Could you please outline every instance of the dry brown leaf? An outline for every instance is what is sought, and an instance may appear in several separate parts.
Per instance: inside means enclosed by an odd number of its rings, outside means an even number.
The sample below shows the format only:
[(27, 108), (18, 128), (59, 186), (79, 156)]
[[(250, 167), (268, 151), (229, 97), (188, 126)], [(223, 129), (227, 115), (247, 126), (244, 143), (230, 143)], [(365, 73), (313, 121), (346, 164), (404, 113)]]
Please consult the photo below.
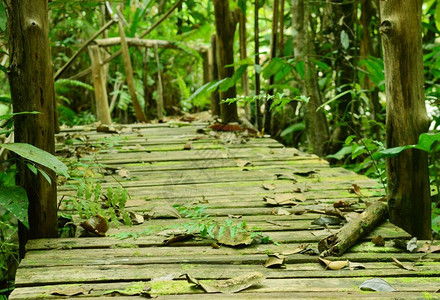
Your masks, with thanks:
[(105, 236), (105, 235), (109, 228), (108, 223), (106, 218), (101, 215), (98, 214), (81, 223), (80, 224), (81, 227), (87, 231), (91, 233), (95, 234), (99, 236)]
[(213, 282), (208, 283), (200, 281), (193, 277), (188, 274), (185, 274), (188, 282), (196, 285), (200, 287), (207, 293), (218, 293), (218, 292), (230, 294), (239, 292), (252, 286), (260, 284), (264, 279), (264, 275), (259, 272), (253, 272), (251, 273), (242, 275), (226, 280), (220, 280)]
[(339, 200), (337, 201), (333, 204), (334, 209), (335, 208), (345, 208), (350, 206), (351, 204), (342, 200)]
[(97, 132), (108, 133), (118, 133), (114, 125), (112, 125), (100, 124), (96, 129)]
[(234, 219), (238, 219), (242, 218), (242, 215), (235, 215), (229, 214), (228, 217)]
[(140, 225), (140, 224), (144, 223), (144, 216), (130, 211), (129, 213), (131, 221), (133, 225)]
[(417, 252), (432, 253), (436, 253), (440, 252), (440, 245), (432, 245), (429, 243), (425, 243), (424, 245), (417, 250)]
[(248, 167), (253, 166), (252, 162), (239, 159), (236, 159), (234, 160), (237, 166), (240, 167)]
[(269, 268), (276, 268), (284, 266), (285, 258), (283, 255), (277, 253), (275, 254), (271, 255), (267, 255), (269, 256), (264, 265), (264, 267)]
[(273, 215), (284, 215), (286, 216), (291, 214), (290, 212), (283, 208), (277, 208), (279, 209), (274, 209), (272, 212)]
[(193, 142), (189, 141), (184, 145), (183, 150), (191, 150), (192, 148), (192, 143)]
[(263, 189), (268, 190), (275, 190), (275, 185), (271, 184), (267, 184), (265, 183), (262, 185)]
[(358, 263), (354, 263), (349, 261), (348, 267), (350, 271), (351, 270), (362, 269), (366, 269), (366, 267), (362, 264)]
[(282, 252), (281, 254), (285, 256), (287, 256), (295, 254), (301, 253), (308, 248), (309, 244), (300, 244), (296, 249), (292, 250), (287, 250)]
[(331, 261), (326, 259), (320, 258), (319, 259), (325, 266), (326, 264), (326, 268), (333, 270), (340, 270), (348, 266), (349, 265), (349, 261), (348, 260), (342, 261)]
[(124, 178), (129, 178), (130, 176), (130, 171), (126, 169), (121, 169), (118, 171), (118, 175)]
[(144, 216), (148, 219), (156, 219), (175, 218), (179, 219), (182, 218), (180, 214), (177, 210), (177, 209), (171, 206), (163, 206), (161, 207), (155, 207), (147, 214)]
[(392, 258), (392, 259), (396, 265), (400, 268), (411, 271), (416, 271), (413, 267), (408, 265), (409, 264), (404, 264), (397, 259), (393, 257)]
[(356, 184), (352, 184), (353, 188), (350, 189), (350, 192), (362, 196), (362, 194), (360, 186), (359, 186)]
[(297, 181), (295, 177), (291, 175), (287, 174), (275, 174), (277, 180), (288, 180), (294, 182), (292, 183), (296, 183)]

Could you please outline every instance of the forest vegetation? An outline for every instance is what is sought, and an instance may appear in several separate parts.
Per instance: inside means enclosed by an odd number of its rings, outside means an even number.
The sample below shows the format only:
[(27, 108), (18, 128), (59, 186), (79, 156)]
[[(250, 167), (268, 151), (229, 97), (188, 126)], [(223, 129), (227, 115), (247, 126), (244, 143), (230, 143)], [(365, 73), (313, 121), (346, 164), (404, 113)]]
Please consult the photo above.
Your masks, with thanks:
[[(27, 31), (14, 26), (14, 18), (18, 18), (16, 0), (0, 1), (0, 96), (0, 140), (5, 143), (16, 142), (30, 143), (54, 154), (53, 139), (57, 126), (73, 126), (97, 122), (106, 123), (164, 122), (172, 120), (192, 120), (209, 112), (211, 121), (239, 124), (269, 135), (288, 146), (326, 158), (333, 165), (342, 166), (375, 179), (383, 186), (395, 211), (389, 216), (399, 226), (416, 211), (420, 226), (405, 229), (424, 238), (437, 237), (440, 230), (440, 205), (437, 196), (439, 159), (437, 155), (440, 120), (439, 100), (440, 90), (440, 5), (437, 0), (413, 0), (399, 6), (400, 1), (288, 0), (187, 0), (183, 1), (145, 0), (96, 1), (37, 0), (48, 17), (48, 46), (36, 49), (36, 53), (48, 53), (44, 67), (38, 71), (29, 68), (29, 76), (39, 77), (46, 88), (44, 97), (55, 99), (56, 112), (45, 120), (49, 129), (43, 139), (25, 131), (40, 124), (34, 111), (40, 108), (31, 104), (16, 105), (14, 98), (26, 84), (14, 68), (21, 37), (26, 38)], [(32, 163), (22, 166), (0, 147), (0, 186), (3, 192), (39, 172)], [(0, 253), (16, 252), (17, 215), (0, 205)], [(7, 289), (8, 261), (0, 258), (1, 291)], [(39, 177), (42, 185), (60, 169), (53, 168)], [(386, 94), (401, 92), (401, 102), (390, 101)], [(412, 30), (393, 31), (396, 24)], [(51, 161), (45, 166), (50, 168), (55, 162)]]

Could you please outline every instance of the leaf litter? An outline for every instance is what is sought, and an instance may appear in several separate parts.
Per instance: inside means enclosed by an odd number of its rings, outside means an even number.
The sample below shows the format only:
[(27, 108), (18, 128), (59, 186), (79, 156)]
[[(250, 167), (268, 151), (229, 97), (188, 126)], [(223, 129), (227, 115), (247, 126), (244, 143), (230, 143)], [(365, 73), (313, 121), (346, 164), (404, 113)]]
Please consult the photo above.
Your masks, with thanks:
[(218, 280), (214, 282), (204, 282), (197, 279), (188, 274), (184, 274), (188, 282), (193, 284), (203, 289), (207, 293), (223, 293), (230, 294), (239, 292), (248, 288), (252, 286), (260, 284), (264, 279), (264, 275), (259, 272), (250, 272), (252, 273), (245, 274), (226, 280)]

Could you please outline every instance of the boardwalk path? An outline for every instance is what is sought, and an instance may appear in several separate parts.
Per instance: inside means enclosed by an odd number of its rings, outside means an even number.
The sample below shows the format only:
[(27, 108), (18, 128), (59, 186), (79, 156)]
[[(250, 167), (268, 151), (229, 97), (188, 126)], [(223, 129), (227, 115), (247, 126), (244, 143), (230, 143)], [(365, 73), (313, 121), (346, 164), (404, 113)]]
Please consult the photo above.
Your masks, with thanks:
[[(258, 271), (266, 277), (262, 283), (228, 297), (244, 298), (284, 298), (297, 299), (303, 297), (321, 298), (358, 297), (436, 297), (434, 293), (440, 288), (440, 254), (404, 253), (393, 246), (392, 238), (408, 238), (406, 233), (388, 223), (383, 224), (361, 243), (350, 250), (343, 258), (363, 265), (365, 269), (326, 270), (318, 261), (318, 256), (296, 253), (299, 246), (315, 248), (321, 238), (336, 230), (338, 226), (311, 225), (312, 221), (322, 216), (325, 209), (333, 209), (333, 203), (340, 200), (357, 208), (363, 208), (367, 202), (377, 199), (382, 190), (375, 181), (340, 168), (330, 168), (325, 160), (291, 149), (286, 149), (272, 139), (252, 139), (228, 133), (219, 137), (213, 132), (201, 133), (206, 124), (192, 125), (160, 124), (124, 127), (119, 134), (97, 133), (94, 128), (81, 127), (69, 129), (61, 133), (57, 147), (59, 153), (64, 146), (78, 151), (82, 164), (78, 169), (90, 177), (100, 177), (87, 169), (99, 163), (99, 171), (123, 170), (104, 177), (103, 187), (123, 185), (131, 195), (126, 208), (141, 214), (178, 204), (190, 207), (206, 206), (205, 212), (224, 225), (227, 218), (238, 224), (246, 220), (247, 228), (253, 228), (280, 244), (258, 244), (240, 248), (212, 247), (213, 241), (198, 237), (164, 246), (163, 230), (187, 228), (196, 221), (185, 219), (153, 219), (132, 227), (111, 228), (106, 237), (45, 239), (30, 241), (27, 247), (27, 253), (18, 270), (15, 290), (10, 299), (61, 298), (79, 293), (79, 297), (109, 298), (109, 291), (120, 290), (124, 292), (115, 295), (132, 299), (140, 296), (127, 296), (149, 288), (152, 295), (173, 299), (195, 299), (194, 293), (205, 293), (179, 276), (186, 273), (198, 279), (221, 280)], [(359, 286), (363, 281), (373, 277), (383, 278), (399, 292), (390, 294), (359, 291)], [(295, 205), (280, 208), (267, 205), (262, 197), (295, 192), (298, 196)], [(281, 268), (264, 268), (269, 253), (285, 254), (285, 265)], [(70, 197), (76, 193), (67, 186), (60, 186), (59, 198), (65, 196), (60, 209), (67, 211)], [(376, 247), (370, 242), (371, 237), (379, 234), (386, 239), (386, 247)], [(83, 145), (101, 145), (105, 141), (106, 146), (84, 156)], [(416, 271), (402, 269), (393, 262), (392, 257), (411, 267)], [(196, 297), (223, 299), (223, 294), (204, 294)], [(360, 185), (362, 196), (352, 192), (352, 184)], [(120, 239), (134, 232), (138, 234), (137, 238)], [(185, 145), (191, 140), (191, 150), (183, 150)], [(65, 142), (65, 136), (76, 139)], [(67, 160), (77, 161), (75, 156)]]

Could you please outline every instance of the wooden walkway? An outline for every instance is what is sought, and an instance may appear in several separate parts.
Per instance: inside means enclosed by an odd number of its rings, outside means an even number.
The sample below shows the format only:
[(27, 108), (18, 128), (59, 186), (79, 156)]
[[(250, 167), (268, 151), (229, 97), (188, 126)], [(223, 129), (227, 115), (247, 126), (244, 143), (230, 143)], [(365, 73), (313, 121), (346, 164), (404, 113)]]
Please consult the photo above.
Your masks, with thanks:
[[(77, 127), (64, 130), (59, 136), (57, 146), (59, 154), (70, 152), (74, 156), (65, 160), (77, 165), (77, 171), (92, 177), (99, 177), (98, 170), (108, 173), (101, 178), (103, 187), (122, 185), (127, 188), (130, 196), (126, 204), (127, 210), (156, 217), (131, 227), (110, 228), (106, 237), (44, 239), (29, 241), (27, 253), (17, 272), (16, 288), (9, 299), (53, 299), (71, 297), (105, 299), (111, 296), (129, 299), (156, 296), (160, 299), (231, 298), (249, 299), (284, 298), (289, 299), (312, 298), (440, 298), (435, 292), (440, 289), (440, 253), (409, 253), (394, 247), (393, 239), (409, 237), (405, 232), (386, 222), (341, 258), (327, 258), (331, 260), (346, 260), (360, 264), (338, 270), (327, 270), (314, 253), (320, 239), (337, 230), (342, 225), (314, 225), (316, 219), (327, 216), (324, 211), (333, 209), (335, 201), (359, 211), (368, 203), (378, 199), (382, 191), (377, 182), (340, 168), (330, 168), (327, 162), (317, 157), (286, 148), (270, 138), (250, 138), (242, 134), (226, 133), (220, 134), (206, 129), (206, 124), (169, 124), (122, 126), (118, 133), (102, 133), (91, 127)], [(197, 214), (195, 207), (206, 206), (203, 213), (212, 216), (204, 220), (216, 220), (221, 224), (244, 224), (248, 227), (277, 243), (259, 243), (237, 248), (214, 244), (212, 240), (198, 236), (165, 244), (166, 234), (183, 230), (198, 222), (193, 219), (165, 219), (159, 217), (176, 214), (169, 208), (174, 205), (185, 206)], [(235, 294), (206, 293), (184, 278), (184, 273), (211, 285), (238, 276), (251, 278), (261, 282)], [(366, 292), (359, 289), (360, 284), (369, 278), (383, 278), (398, 292)], [(65, 197), (60, 208), (67, 213), (69, 196), (75, 195), (74, 189), (65, 185), (59, 187), (59, 198)], [(270, 253), (286, 259), (281, 267), (267, 269), (264, 265)], [(385, 247), (376, 247), (370, 238), (380, 234), (385, 240)], [(267, 204), (274, 199), (291, 203), (282, 207)], [(257, 233), (253, 240), (266, 240)], [(401, 262), (408, 270), (394, 262), (393, 258)], [(360, 191), (353, 188), (353, 184), (359, 185)]]

